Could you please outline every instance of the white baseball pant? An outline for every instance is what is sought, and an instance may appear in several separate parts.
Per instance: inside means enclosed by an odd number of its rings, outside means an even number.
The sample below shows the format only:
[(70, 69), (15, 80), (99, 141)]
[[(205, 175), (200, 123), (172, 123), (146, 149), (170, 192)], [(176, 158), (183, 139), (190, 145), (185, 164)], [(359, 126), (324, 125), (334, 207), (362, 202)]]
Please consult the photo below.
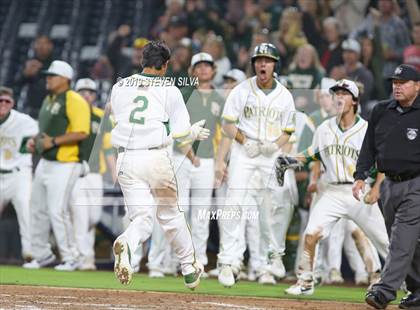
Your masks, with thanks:
[(81, 164), (74, 162), (66, 163), (41, 159), (36, 169), (33, 183), (31, 199), (32, 233), (32, 251), (35, 259), (40, 260), (51, 255), (51, 245), (48, 243), (51, 226), (53, 231), (61, 257), (64, 262), (72, 262), (78, 260), (78, 253), (74, 238), (73, 231), (72, 222), (70, 218), (69, 201), (75, 182), (79, 178), (81, 170)]
[(276, 153), (269, 157), (261, 155), (254, 158), (249, 158), (241, 145), (234, 143), (232, 150), (232, 156), (236, 160), (230, 162), (229, 171), (228, 189), (224, 211), (232, 215), (220, 220), (223, 222), (220, 226), (221, 230), (221, 239), (218, 260), (220, 264), (232, 265), (235, 267), (240, 262), (240, 258), (238, 254), (240, 251), (239, 247), (241, 234), (240, 233), (240, 224), (244, 202), (247, 193), (250, 188), (248, 183), (256, 170), (258, 170), (264, 183), (260, 189), (270, 193), (264, 196), (263, 206), (260, 211), (260, 225), (261, 241), (269, 244), (276, 239), (272, 236), (276, 233), (272, 231), (272, 221), (269, 221), (269, 215), (272, 209), (271, 205), (273, 188), (276, 186), (274, 174), (274, 162), (280, 152)]
[(94, 244), (95, 242), (95, 226), (100, 221), (103, 205), (103, 184), (102, 175), (98, 173), (90, 173), (85, 176), (78, 178), (75, 184), (70, 201), (75, 239), (77, 248), (80, 255), (80, 263), (90, 263), (94, 264), (95, 258)]
[[(342, 261), (342, 253), (343, 247), (351, 268), (357, 275), (367, 275), (366, 270), (370, 272), (375, 272), (381, 268), (379, 257), (377, 251), (373, 246), (370, 241), (353, 221), (342, 219), (336, 223), (329, 236), (328, 261), (329, 269), (335, 268), (335, 269), (340, 270)], [(351, 235), (359, 233), (361, 238), (367, 241), (365, 242), (359, 242), (359, 249), (361, 246), (364, 257), (363, 260), (356, 245), (354, 237)]]
[(131, 222), (125, 231), (117, 238), (123, 238), (127, 240), (129, 248), (132, 252), (151, 235), (153, 227), (153, 219), (155, 215), (155, 208), (152, 206), (157, 205), (156, 216), (165, 233), (165, 235), (173, 248), (180, 262), (183, 275), (195, 272), (193, 265), (196, 261), (192, 238), (184, 216), (184, 212), (180, 209), (173, 197), (162, 197), (157, 195), (157, 191), (168, 190), (169, 187), (176, 191), (176, 180), (169, 147), (164, 149), (150, 150), (128, 150), (118, 155), (117, 162), (118, 180), (122, 189), (127, 210)]
[(0, 173), (0, 215), (9, 201), (13, 204), (17, 217), (19, 228), (23, 258), (30, 257), (32, 256), (31, 247), (31, 231), (30, 202), (32, 183), (32, 167), (20, 167), (19, 169), (15, 169), (10, 173)]
[[(351, 185), (339, 185), (327, 184), (321, 196), (311, 211), (309, 221), (304, 234), (305, 242), (310, 243), (316, 242), (320, 238), (326, 238), (337, 221), (342, 218), (347, 218), (353, 220), (362, 230), (372, 242), (382, 257), (386, 257), (389, 243), (383, 216), (382, 215), (377, 204), (371, 205), (366, 205), (358, 201), (352, 196)], [(313, 276), (312, 275), (314, 253), (312, 253), (310, 247), (305, 245), (305, 249), (299, 265), (299, 271), (301, 271), (304, 278)]]
[(243, 261), (243, 256), (248, 246), (249, 254), (249, 259), (248, 266), (250, 270), (259, 271), (265, 261), (265, 253), (261, 253), (260, 242), (259, 222), (258, 217), (253, 218), (252, 215), (258, 215), (259, 206), (258, 205), (257, 197), (258, 193), (254, 193), (257, 195), (248, 194), (246, 200), (245, 204), (244, 211), (248, 213), (249, 217), (242, 216), (240, 226), (240, 234), (239, 243), (240, 241), (239, 250), (241, 255), (240, 260)]

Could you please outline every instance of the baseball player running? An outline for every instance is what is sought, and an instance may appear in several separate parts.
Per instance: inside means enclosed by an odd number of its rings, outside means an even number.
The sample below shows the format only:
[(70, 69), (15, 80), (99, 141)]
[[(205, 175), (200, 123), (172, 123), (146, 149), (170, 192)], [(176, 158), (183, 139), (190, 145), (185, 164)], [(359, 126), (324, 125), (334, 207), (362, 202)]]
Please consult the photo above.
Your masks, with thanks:
[[(87, 78), (78, 80), (75, 86), (75, 90), (89, 103), (91, 116), (91, 131), (88, 138), (80, 143), (80, 152), (83, 158), (89, 166), (89, 173), (76, 181), (70, 200), (74, 232), (77, 248), (80, 254), (78, 270), (96, 270), (94, 249), (95, 235), (95, 226), (99, 221), (102, 213), (103, 201), (103, 186), (102, 175), (106, 172), (107, 166), (114, 170), (114, 152), (110, 140), (110, 132), (112, 128), (112, 124), (109, 118), (104, 116), (104, 111), (96, 106), (97, 88), (95, 81)], [(115, 171), (111, 171), (112, 176), (116, 175)]]
[(30, 203), (32, 176), (32, 162), (31, 155), (26, 152), (26, 141), (31, 137), (37, 134), (38, 130), (37, 122), (27, 115), (12, 109), (14, 105), (13, 90), (5, 87), (0, 87), (0, 193), (0, 214), (8, 202), (12, 202), (16, 212), (18, 221), (21, 240), (22, 252), (23, 259), (27, 262), (32, 260), (30, 234)]
[(321, 160), (327, 169), (323, 175), (325, 186), (321, 195), (311, 210), (308, 224), (304, 234), (304, 251), (299, 263), (297, 283), (286, 290), (286, 294), (299, 295), (311, 295), (314, 291), (314, 280), (313, 271), (315, 252), (318, 241), (328, 236), (335, 223), (341, 218), (347, 218), (352, 220), (363, 230), (373, 243), (382, 257), (386, 257), (388, 250), (388, 239), (383, 217), (376, 202), (379, 196), (377, 186), (365, 199), (368, 204), (361, 203), (352, 196), (351, 188), (353, 181), (353, 172), (367, 127), (367, 123), (356, 114), (359, 92), (355, 82), (348, 80), (342, 80), (329, 89), (334, 93), (338, 111), (338, 115), (323, 122), (316, 130), (311, 148), (296, 157), (300, 162), (308, 162), (312, 160)]
[(118, 180), (124, 196), (125, 204), (131, 221), (128, 227), (115, 241), (113, 247), (115, 258), (114, 273), (123, 285), (131, 282), (133, 271), (130, 260), (130, 254), (151, 235), (153, 226), (154, 206), (155, 202), (157, 206), (156, 216), (180, 262), (185, 285), (192, 290), (199, 284), (203, 266), (196, 259), (192, 238), (183, 213), (178, 207), (177, 198), (177, 185), (173, 168), (171, 152), (173, 138), (188, 153), (192, 141), (196, 139), (206, 139), (210, 132), (202, 127), (203, 122), (190, 126), (189, 116), (179, 90), (174, 86), (166, 86), (163, 78), (167, 70), (171, 51), (163, 42), (154, 41), (147, 44), (143, 51), (143, 70), (141, 74), (136, 74), (121, 80), (113, 86), (110, 101), (116, 125), (111, 134), (111, 142), (118, 150), (117, 166)]
[[(275, 159), (281, 152), (281, 147), (288, 142), (290, 136), (294, 129), (294, 115), (295, 108), (292, 95), (286, 88), (274, 79), (273, 74), (279, 58), (278, 52), (274, 44), (264, 43), (257, 46), (252, 57), (252, 62), (257, 76), (248, 79), (236, 86), (228, 96), (222, 116), (224, 121), (223, 130), (225, 135), (236, 142), (233, 146), (232, 157), (236, 160), (230, 163), (229, 169), (228, 192), (224, 210), (232, 216), (221, 219), (221, 244), (218, 259), (220, 270), (218, 278), (220, 283), (227, 287), (233, 286), (239, 268), (240, 252), (238, 248), (240, 233), (241, 209), (248, 187), (249, 179), (258, 169), (264, 182), (263, 187), (269, 194), (262, 204), (267, 211), (260, 213), (260, 226), (262, 239), (269, 245), (272, 250), (277, 252), (280, 246), (275, 244), (276, 240), (271, 224), (270, 210), (272, 210), (272, 193), (276, 185), (271, 177), (273, 171)], [(221, 143), (217, 157), (216, 168), (216, 183), (219, 183), (224, 174), (225, 165), (225, 158), (230, 146)]]

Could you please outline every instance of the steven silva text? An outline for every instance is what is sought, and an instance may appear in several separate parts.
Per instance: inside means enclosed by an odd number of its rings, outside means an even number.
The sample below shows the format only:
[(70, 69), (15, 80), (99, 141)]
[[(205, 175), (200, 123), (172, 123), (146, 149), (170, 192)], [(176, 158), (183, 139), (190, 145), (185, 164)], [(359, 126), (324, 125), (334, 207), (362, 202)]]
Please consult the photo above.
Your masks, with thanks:
[(198, 86), (199, 82), (197, 77), (177, 77), (179, 78), (171, 77), (157, 77), (147, 78), (140, 76), (133, 76), (123, 79), (118, 77), (117, 82), (118, 86), (123, 87), (136, 87), (140, 88), (155, 87), (163, 87), (176, 86), (181, 87), (194, 86)]
[(228, 220), (233, 219), (237, 220), (241, 219), (252, 220), (257, 220), (259, 217), (259, 211), (238, 211), (227, 211), (220, 209), (212, 211), (206, 210), (199, 210), (198, 213), (198, 219), (201, 220)]

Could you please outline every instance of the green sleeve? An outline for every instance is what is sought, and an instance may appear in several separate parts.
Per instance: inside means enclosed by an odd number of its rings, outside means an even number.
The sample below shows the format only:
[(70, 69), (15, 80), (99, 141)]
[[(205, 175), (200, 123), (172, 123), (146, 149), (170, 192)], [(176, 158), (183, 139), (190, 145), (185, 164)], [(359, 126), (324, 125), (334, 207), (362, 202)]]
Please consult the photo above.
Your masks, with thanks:
[(19, 153), (29, 153), (29, 151), (28, 151), (26, 146), (27, 142), (31, 137), (29, 136), (25, 137), (23, 137), (22, 142), (20, 146)]
[(297, 151), (298, 151), (298, 153), (302, 152), (310, 147), (312, 143), (313, 136), (313, 132), (309, 127), (308, 125), (305, 125), (303, 130), (299, 139)]

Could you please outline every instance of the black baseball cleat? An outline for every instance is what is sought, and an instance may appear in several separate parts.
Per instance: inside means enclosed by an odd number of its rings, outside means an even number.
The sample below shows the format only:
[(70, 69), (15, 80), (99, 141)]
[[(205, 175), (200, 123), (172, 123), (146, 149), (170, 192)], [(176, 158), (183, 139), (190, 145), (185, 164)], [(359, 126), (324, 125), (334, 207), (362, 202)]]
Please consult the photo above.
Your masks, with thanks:
[(365, 302), (376, 309), (384, 309), (387, 307), (388, 303), (382, 293), (381, 293), (377, 291), (369, 291), (365, 296)]
[(409, 294), (409, 295), (402, 298), (399, 304), (399, 308), (401, 309), (420, 310), (420, 294)]

